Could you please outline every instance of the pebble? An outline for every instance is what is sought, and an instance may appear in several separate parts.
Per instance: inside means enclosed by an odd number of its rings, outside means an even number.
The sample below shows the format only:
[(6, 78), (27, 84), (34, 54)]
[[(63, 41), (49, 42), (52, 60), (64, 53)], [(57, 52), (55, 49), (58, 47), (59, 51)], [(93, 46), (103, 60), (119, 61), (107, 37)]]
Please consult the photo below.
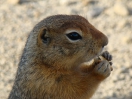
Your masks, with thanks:
[(120, 74), (118, 77), (118, 80), (124, 80), (125, 79), (125, 75), (124, 74)]
[(130, 44), (132, 44), (132, 38), (131, 36), (128, 40), (127, 38), (127, 43)]
[(79, 0), (81, 1), (83, 6), (87, 6), (91, 4), (93, 4), (99, 1), (97, 0)]
[(60, 5), (67, 5), (69, 2), (69, 0), (61, 0), (59, 1)]
[(59, 0), (59, 4), (62, 5), (66, 6), (71, 4), (75, 4), (76, 2), (76, 0)]
[(3, 57), (0, 62), (0, 65), (4, 65), (6, 61)]
[(110, 16), (115, 16), (113, 9), (113, 7), (109, 7), (111, 8), (107, 8), (104, 12), (106, 14)]
[(99, 16), (104, 10), (104, 8), (102, 7), (95, 7), (95, 6), (89, 10), (87, 14), (89, 16), (87, 17), (93, 18)]
[(125, 16), (129, 15), (129, 13), (128, 9), (126, 5), (120, 2), (117, 3), (116, 2), (113, 8), (115, 9), (113, 9), (115, 13), (115, 14), (123, 16)]
[(120, 21), (117, 23), (118, 28), (122, 28), (126, 26), (127, 22), (125, 19)]
[(129, 35), (125, 35), (127, 36), (122, 37), (122, 42), (125, 44), (130, 44), (132, 41), (132, 37)]
[(19, 3), (19, 0), (7, 0), (7, 3), (12, 4), (14, 5)]

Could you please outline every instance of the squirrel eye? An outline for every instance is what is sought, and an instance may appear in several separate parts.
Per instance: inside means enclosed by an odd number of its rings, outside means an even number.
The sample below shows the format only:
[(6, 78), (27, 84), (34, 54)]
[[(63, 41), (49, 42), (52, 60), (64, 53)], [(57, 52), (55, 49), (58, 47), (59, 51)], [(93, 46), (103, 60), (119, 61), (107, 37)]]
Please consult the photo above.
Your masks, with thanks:
[(71, 40), (78, 40), (83, 38), (80, 36), (81, 35), (76, 32), (72, 32), (68, 34), (65, 35)]

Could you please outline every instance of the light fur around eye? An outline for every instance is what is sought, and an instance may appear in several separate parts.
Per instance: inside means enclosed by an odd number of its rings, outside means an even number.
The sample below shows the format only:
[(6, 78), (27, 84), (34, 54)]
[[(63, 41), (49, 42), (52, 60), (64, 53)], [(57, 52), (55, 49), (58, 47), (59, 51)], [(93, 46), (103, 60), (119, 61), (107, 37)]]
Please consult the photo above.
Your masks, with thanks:
[(78, 30), (67, 30), (65, 34), (66, 34), (66, 38), (71, 42), (76, 42), (82, 39), (82, 32)]

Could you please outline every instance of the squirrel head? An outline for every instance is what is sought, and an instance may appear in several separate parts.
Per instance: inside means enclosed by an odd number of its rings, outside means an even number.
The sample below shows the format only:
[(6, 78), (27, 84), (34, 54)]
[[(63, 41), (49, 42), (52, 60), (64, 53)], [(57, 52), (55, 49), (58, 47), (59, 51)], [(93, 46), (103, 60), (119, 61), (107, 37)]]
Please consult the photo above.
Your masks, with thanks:
[(31, 52), (29, 52), (29, 57), (30, 55), (30, 53), (35, 53), (31, 57), (35, 57), (34, 60), (35, 61), (39, 63), (41, 63), (50, 67), (63, 68), (71, 68), (76, 66), (84, 62), (88, 61), (92, 59), (100, 53), (103, 48), (103, 47), (107, 45), (108, 41), (107, 37), (88, 22), (84, 17), (77, 15), (54, 15), (56, 16), (51, 16), (46, 18), (37, 24), (32, 31), (29, 36), (26, 46), (27, 46), (27, 50), (30, 49), (29, 51), (33, 51)]

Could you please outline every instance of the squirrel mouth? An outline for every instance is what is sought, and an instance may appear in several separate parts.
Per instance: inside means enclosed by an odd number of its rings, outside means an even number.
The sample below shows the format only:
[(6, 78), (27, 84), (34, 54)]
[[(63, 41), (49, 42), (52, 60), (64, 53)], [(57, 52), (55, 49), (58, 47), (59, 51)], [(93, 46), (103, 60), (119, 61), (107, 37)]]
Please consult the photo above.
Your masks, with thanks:
[(86, 62), (85, 63), (89, 66), (93, 64), (98, 60), (102, 60), (103, 57), (101, 55), (103, 52), (103, 48), (100, 52), (99, 50), (99, 54), (98, 52), (97, 55), (96, 55), (90, 60)]
[(95, 61), (94, 58), (90, 60), (91, 61), (86, 62), (89, 67), (91, 65), (94, 64)]

